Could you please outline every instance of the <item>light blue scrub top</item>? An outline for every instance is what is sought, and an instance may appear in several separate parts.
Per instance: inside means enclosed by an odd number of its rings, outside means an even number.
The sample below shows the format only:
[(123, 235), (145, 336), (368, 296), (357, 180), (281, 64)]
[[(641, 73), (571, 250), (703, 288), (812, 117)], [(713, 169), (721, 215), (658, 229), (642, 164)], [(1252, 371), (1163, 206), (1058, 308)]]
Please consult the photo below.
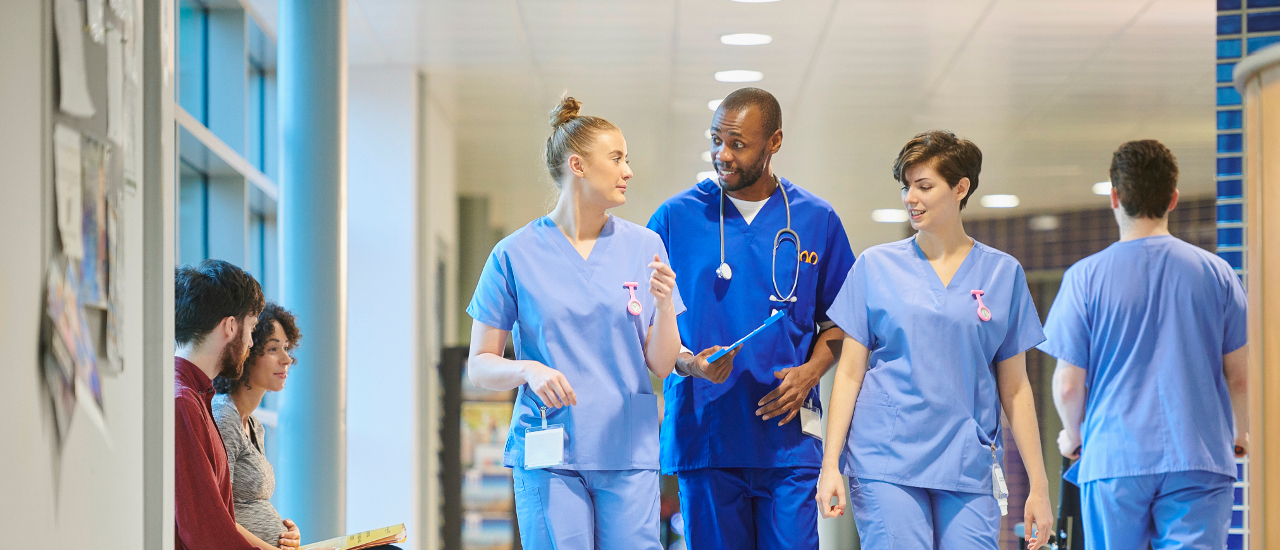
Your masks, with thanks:
[[(792, 228), (800, 238), (801, 251), (788, 239), (777, 250), (776, 281), (785, 296), (795, 280), (797, 252), (803, 252), (806, 261), (800, 263), (796, 302), (785, 305), (768, 300), (775, 291), (771, 271), (774, 235), (788, 224), (781, 190), (777, 189), (749, 225), (729, 199), (724, 202), (724, 252), (732, 270), (732, 280), (719, 279), (714, 272), (720, 264), (719, 216), (721, 195), (718, 184), (707, 179), (665, 201), (648, 222), (667, 245), (681, 290), (690, 308), (678, 321), (683, 344), (696, 353), (716, 345), (729, 345), (761, 325), (774, 308), (785, 309), (788, 315), (746, 342), (734, 359), (734, 368), (726, 381), (718, 385), (704, 379), (671, 375), (664, 382), (665, 409), (662, 439), (662, 465), (665, 474), (702, 468), (732, 468), (821, 467), (820, 440), (803, 434), (798, 416), (785, 426), (778, 426), (782, 416), (766, 421), (755, 415), (759, 400), (781, 384), (773, 372), (807, 362), (817, 323), (827, 320), (825, 313), (855, 259), (842, 223), (828, 202), (782, 178), (791, 206)], [(810, 393), (813, 405), (820, 408), (817, 386)]]
[(1087, 406), (1082, 431), (1083, 449), (1079, 467), (1079, 483), (1108, 478), (1200, 470), (1236, 477), (1234, 461), (1234, 420), (1223, 369), (1223, 356), (1244, 346), (1247, 340), (1246, 297), (1238, 276), (1222, 258), (1172, 236), (1158, 236), (1117, 243), (1075, 264), (1067, 271), (1045, 324), (1048, 340), (1038, 347), (1050, 355), (1086, 370)]
[[(869, 367), (859, 394), (841, 463), (845, 475), (922, 488), (991, 494), (994, 442), (996, 459), (1003, 463), (999, 397), (995, 364), (1024, 352), (1045, 339), (1021, 264), (1008, 254), (976, 242), (946, 288), (913, 238), (869, 248), (859, 257), (828, 314), (835, 323), (869, 350)], [(990, 321), (981, 321), (973, 290), (983, 290), (982, 302), (991, 311)]]
[[(665, 263), (667, 254), (659, 237), (642, 226), (610, 216), (588, 258), (584, 260), (550, 218), (541, 217), (497, 243), (487, 261), (467, 312), (478, 322), (513, 333), (516, 359), (536, 361), (562, 372), (576, 393), (578, 405), (547, 410), (548, 424), (563, 424), (566, 431), (564, 463), (556, 468), (576, 470), (658, 469), (659, 465), (658, 408), (644, 355), (644, 345), (655, 316), (653, 298), (648, 289), (652, 270), (647, 267), (656, 253)], [(504, 466), (522, 468), (526, 428), (541, 425), (541, 399), (526, 384), (519, 387), (504, 455)], [(626, 282), (640, 283), (634, 295), (644, 308), (638, 317), (626, 310), (631, 297)], [(685, 310), (678, 289), (672, 289), (676, 315)]]

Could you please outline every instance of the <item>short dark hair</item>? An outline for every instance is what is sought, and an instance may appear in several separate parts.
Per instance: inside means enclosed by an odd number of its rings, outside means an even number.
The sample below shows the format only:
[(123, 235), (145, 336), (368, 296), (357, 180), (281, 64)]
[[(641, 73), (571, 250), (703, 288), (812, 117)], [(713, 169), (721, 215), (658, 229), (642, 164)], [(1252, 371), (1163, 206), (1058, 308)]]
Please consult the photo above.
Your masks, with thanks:
[(233, 380), (218, 375), (212, 382), (216, 392), (220, 394), (232, 393), (238, 384), (249, 388), (251, 366), (256, 359), (264, 354), (266, 343), (274, 329), (274, 324), (278, 322), (286, 338), (285, 346), (288, 350), (296, 346), (301, 337), (294, 315), (276, 303), (268, 302), (260, 314), (252, 335), (253, 343), (248, 356), (243, 365), (240, 377)]
[(960, 209), (964, 210), (968, 200), (978, 188), (982, 161), (982, 154), (979, 148), (969, 140), (960, 138), (950, 131), (940, 130), (933, 130), (916, 135), (901, 150), (893, 166), (893, 175), (895, 180), (901, 183), (905, 183), (906, 172), (916, 166), (928, 163), (943, 177), (951, 188), (956, 187), (961, 179), (967, 178), (971, 181), (967, 195), (960, 201)]
[(257, 316), (263, 309), (265, 302), (260, 284), (248, 273), (227, 261), (207, 259), (194, 266), (182, 266), (175, 269), (175, 340), (178, 345), (199, 345), (220, 322), (227, 317), (243, 319), (251, 315)]
[(740, 111), (754, 107), (760, 111), (762, 119), (762, 127), (766, 138), (771, 136), (782, 127), (782, 116), (780, 104), (772, 94), (762, 89), (751, 87), (739, 89), (729, 94), (720, 104), (717, 110), (730, 111)]
[(1168, 148), (1156, 140), (1139, 140), (1124, 143), (1114, 152), (1110, 168), (1111, 182), (1127, 215), (1136, 218), (1145, 217), (1155, 219), (1163, 218), (1167, 213), (1177, 186), (1179, 171), (1176, 159)]

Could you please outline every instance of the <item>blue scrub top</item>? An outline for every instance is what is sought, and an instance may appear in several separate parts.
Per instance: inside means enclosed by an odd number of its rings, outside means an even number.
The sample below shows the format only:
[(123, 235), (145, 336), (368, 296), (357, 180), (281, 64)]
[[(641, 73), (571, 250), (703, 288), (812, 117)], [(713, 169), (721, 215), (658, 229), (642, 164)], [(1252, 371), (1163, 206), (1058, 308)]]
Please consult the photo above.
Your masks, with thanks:
[(1223, 369), (1223, 356), (1244, 346), (1247, 340), (1246, 297), (1238, 276), (1222, 258), (1172, 236), (1158, 236), (1117, 243), (1075, 264), (1067, 271), (1045, 324), (1049, 339), (1038, 347), (1044, 352), (1086, 370), (1087, 406), (1082, 431), (1083, 448), (1079, 473), (1079, 483), (1116, 477), (1200, 470), (1236, 477), (1234, 454), (1234, 419)]
[[(946, 288), (913, 238), (866, 249), (854, 266), (828, 315), (846, 334), (869, 348), (869, 365), (856, 404), (845, 450), (841, 458), (842, 470), (847, 475), (921, 488), (990, 494), (994, 443), (996, 459), (1003, 463), (1000, 401), (994, 364), (1019, 355), (1045, 339), (1021, 265), (1013, 257), (976, 241)], [(983, 290), (982, 302), (991, 311), (990, 321), (981, 321), (973, 290)]]
[[(652, 271), (647, 267), (656, 253), (665, 263), (667, 254), (660, 239), (652, 231), (611, 215), (587, 259), (583, 259), (549, 217), (541, 217), (497, 243), (487, 261), (467, 312), (478, 322), (513, 333), (516, 359), (536, 361), (562, 372), (576, 393), (578, 405), (547, 410), (548, 424), (563, 424), (566, 430), (565, 463), (556, 468), (579, 470), (658, 469), (658, 408), (643, 351), (647, 335), (656, 315), (648, 284)], [(519, 387), (504, 455), (505, 467), (523, 467), (525, 429), (541, 425), (541, 400), (526, 384)], [(626, 310), (631, 297), (626, 282), (640, 283), (634, 295), (644, 308), (638, 317)], [(678, 289), (672, 291), (677, 316), (685, 310)]]
[[(724, 251), (733, 273), (730, 282), (718, 278), (715, 273), (720, 263), (719, 217), (721, 194), (717, 183), (708, 179), (666, 201), (654, 214), (648, 224), (666, 243), (680, 286), (690, 308), (678, 321), (683, 344), (696, 353), (713, 346), (731, 344), (757, 327), (777, 308), (785, 309), (788, 315), (747, 342), (734, 359), (734, 369), (723, 384), (673, 374), (664, 381), (665, 410), (662, 440), (663, 473), (709, 468), (821, 466), (820, 440), (802, 434), (799, 418), (779, 428), (780, 417), (765, 421), (755, 415), (759, 400), (780, 385), (774, 371), (803, 364), (808, 358), (817, 323), (827, 320), (825, 312), (855, 260), (841, 222), (829, 203), (783, 178), (781, 182), (791, 202), (792, 229), (799, 235), (801, 251), (788, 239), (777, 250), (776, 281), (785, 295), (797, 275), (796, 254), (803, 253), (795, 302), (785, 305), (768, 300), (775, 290), (770, 274), (775, 233), (788, 225), (782, 192), (777, 189), (749, 225), (729, 199), (724, 204)], [(810, 394), (814, 405), (820, 407), (817, 386)]]

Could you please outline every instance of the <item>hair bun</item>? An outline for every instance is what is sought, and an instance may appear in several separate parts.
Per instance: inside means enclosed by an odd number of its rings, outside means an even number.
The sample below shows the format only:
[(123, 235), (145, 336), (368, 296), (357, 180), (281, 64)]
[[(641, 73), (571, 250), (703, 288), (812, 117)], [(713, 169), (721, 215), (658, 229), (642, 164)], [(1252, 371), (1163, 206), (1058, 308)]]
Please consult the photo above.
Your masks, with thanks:
[(550, 124), (554, 129), (578, 117), (582, 106), (581, 102), (572, 97), (566, 95), (556, 107), (550, 112)]

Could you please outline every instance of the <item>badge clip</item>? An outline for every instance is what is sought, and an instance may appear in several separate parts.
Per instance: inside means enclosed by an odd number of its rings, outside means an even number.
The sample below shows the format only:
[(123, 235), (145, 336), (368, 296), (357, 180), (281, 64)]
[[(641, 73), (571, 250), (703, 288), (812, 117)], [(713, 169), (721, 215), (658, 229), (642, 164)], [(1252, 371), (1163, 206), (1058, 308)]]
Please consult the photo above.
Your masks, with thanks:
[(642, 311), (642, 306), (635, 296), (635, 291), (639, 284), (635, 282), (626, 282), (622, 285), (630, 290), (630, 300), (627, 305), (627, 309), (630, 314), (634, 316), (639, 316)]
[(977, 314), (980, 320), (985, 322), (992, 320), (992, 314), (989, 308), (987, 308), (983, 302), (982, 297), (985, 294), (983, 290), (972, 290), (971, 294), (977, 299), (978, 303)]

